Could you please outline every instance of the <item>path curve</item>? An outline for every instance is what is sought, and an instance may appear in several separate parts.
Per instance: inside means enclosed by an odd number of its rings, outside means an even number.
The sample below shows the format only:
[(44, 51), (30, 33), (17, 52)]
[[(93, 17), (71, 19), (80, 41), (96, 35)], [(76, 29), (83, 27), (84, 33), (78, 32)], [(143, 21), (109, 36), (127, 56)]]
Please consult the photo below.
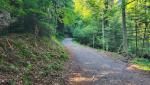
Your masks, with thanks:
[(112, 60), (110, 57), (107, 57), (96, 50), (92, 48), (83, 46), (78, 44), (73, 43), (71, 38), (67, 38), (65, 39), (64, 39), (63, 43), (65, 46), (69, 51), (72, 56), (70, 71), (71, 69), (70, 74), (68, 77), (68, 79), (69, 85), (150, 85), (150, 76), (148, 75), (144, 75), (137, 71), (128, 70), (127, 68), (127, 64), (123, 62), (119, 61)]

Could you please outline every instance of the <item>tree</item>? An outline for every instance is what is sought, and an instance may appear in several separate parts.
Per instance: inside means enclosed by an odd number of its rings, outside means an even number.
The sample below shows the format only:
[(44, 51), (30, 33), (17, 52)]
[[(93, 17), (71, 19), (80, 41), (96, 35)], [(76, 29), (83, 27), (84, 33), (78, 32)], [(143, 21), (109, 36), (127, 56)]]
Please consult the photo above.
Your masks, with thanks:
[(123, 38), (123, 51), (127, 53), (128, 51), (127, 38), (127, 34), (126, 21), (126, 4), (125, 0), (122, 0), (122, 24)]

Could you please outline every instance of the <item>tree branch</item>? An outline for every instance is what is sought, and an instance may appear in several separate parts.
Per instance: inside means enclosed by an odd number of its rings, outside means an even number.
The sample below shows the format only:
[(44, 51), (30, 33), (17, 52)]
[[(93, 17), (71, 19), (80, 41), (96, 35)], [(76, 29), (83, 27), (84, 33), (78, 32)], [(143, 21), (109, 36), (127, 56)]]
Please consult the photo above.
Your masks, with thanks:
[(133, 1), (127, 3), (126, 5), (127, 5), (134, 2), (135, 1), (137, 0), (133, 0)]

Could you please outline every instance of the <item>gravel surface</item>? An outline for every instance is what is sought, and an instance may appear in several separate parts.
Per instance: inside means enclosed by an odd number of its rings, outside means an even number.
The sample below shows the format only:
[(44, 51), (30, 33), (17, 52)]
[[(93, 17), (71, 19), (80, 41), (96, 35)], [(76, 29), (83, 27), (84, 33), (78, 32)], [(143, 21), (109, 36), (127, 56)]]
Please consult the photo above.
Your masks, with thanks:
[(68, 50), (72, 57), (71, 58), (69, 64), (69, 76), (67, 77), (68, 85), (150, 85), (150, 75), (147, 74), (147, 75), (135, 70), (133, 70), (125, 63), (121, 61), (112, 59), (111, 56), (107, 56), (103, 54), (95, 49), (77, 44), (78, 43), (73, 43), (71, 38), (65, 38), (63, 42), (64, 45)]

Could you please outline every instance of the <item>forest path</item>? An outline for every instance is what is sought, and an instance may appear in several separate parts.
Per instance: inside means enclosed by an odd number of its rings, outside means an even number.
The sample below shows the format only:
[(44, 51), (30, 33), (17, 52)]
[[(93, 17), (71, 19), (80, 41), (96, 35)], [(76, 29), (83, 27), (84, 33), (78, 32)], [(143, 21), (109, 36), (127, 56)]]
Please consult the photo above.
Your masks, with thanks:
[(95, 49), (77, 44), (72, 42), (72, 40), (71, 38), (68, 38), (64, 39), (63, 43), (70, 53), (72, 57), (69, 63), (69, 69), (70, 73), (68, 77), (67, 78), (68, 83), (69, 81), (69, 85), (150, 85), (150, 76), (148, 75), (144, 75), (143, 73), (136, 71), (130, 70), (127, 66), (127, 64), (118, 60), (114, 60), (110, 58), (112, 56), (107, 56), (103, 54), (102, 54)]

